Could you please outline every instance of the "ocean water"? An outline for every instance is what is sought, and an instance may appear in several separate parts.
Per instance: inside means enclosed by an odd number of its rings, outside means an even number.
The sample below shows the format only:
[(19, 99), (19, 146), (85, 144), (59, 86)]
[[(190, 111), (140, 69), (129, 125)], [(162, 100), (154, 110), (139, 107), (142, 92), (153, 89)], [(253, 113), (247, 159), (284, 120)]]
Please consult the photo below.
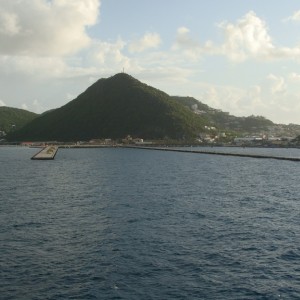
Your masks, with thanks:
[[(0, 147), (0, 300), (17, 299), (300, 299), (300, 164), (296, 162), (210, 155), (129, 149), (60, 149), (54, 161), (33, 161), (29, 159), (38, 149), (15, 147)], [(300, 149), (292, 149), (293, 156), (299, 156)], [(273, 150), (283, 155), (286, 149)]]

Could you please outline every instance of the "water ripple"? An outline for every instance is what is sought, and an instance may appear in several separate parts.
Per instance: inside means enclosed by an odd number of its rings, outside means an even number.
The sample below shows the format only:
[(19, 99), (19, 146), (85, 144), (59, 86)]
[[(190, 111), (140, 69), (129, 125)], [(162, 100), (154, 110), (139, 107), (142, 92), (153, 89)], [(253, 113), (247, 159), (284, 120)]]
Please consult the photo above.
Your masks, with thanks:
[(203, 156), (183, 153), (119, 149), (61, 149), (53, 162), (34, 162), (29, 159), (36, 150), (25, 148), (0, 148), (1, 169), (0, 178), (2, 187), (0, 191), (1, 208), (0, 213), (0, 291), (1, 299), (165, 299), (300, 299), (300, 270), (298, 264), (300, 253), (299, 164), (282, 161), (244, 159), (231, 157)]

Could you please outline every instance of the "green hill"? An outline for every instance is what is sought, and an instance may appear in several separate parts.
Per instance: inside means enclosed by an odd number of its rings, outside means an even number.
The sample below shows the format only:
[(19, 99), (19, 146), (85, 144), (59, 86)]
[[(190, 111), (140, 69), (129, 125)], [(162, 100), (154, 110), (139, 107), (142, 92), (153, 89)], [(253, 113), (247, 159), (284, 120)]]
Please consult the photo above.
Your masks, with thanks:
[(226, 130), (245, 133), (252, 133), (260, 131), (268, 130), (268, 127), (274, 125), (274, 123), (264, 117), (260, 116), (236, 117), (220, 110), (214, 109), (192, 97), (182, 97), (174, 96), (173, 99), (179, 103), (184, 105), (199, 115), (207, 121), (207, 125), (209, 125)]
[(14, 108), (4, 106), (0, 106), (0, 131), (4, 131), (8, 133), (14, 130), (18, 130), (38, 116), (39, 115), (34, 113), (26, 110)]
[(134, 137), (149, 138), (154, 139), (167, 137), (176, 139), (189, 138), (193, 137), (203, 130), (206, 121), (196, 115), (189, 109), (184, 106), (165, 93), (159, 90), (147, 85), (124, 73), (121, 73), (106, 79), (100, 79), (74, 100), (63, 106), (40, 116), (19, 130), (11, 134), (8, 138), (12, 140), (55, 140), (59, 141), (78, 140), (88, 140), (94, 138), (122, 138), (129, 134)]

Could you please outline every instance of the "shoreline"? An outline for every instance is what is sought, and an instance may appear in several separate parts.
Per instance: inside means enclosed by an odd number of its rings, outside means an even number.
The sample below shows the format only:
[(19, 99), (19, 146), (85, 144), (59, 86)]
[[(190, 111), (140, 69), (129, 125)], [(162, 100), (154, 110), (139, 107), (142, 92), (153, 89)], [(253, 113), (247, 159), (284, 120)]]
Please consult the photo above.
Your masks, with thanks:
[(300, 146), (293, 146), (291, 145), (287, 146), (277, 145), (279, 146), (274, 145), (270, 146), (256, 145), (251, 146), (247, 145), (248, 146), (232, 145), (226, 145), (194, 144), (173, 144), (161, 143), (153, 144), (149, 145), (149, 144), (143, 146), (143, 144), (138, 145), (132, 144), (105, 144), (107, 145), (99, 144), (92, 145), (88, 144), (64, 144), (50, 143), (46, 143), (43, 145), (31, 145), (9, 144), (0, 144), (0, 148), (3, 147), (12, 147), (35, 148), (43, 148), (47, 146), (56, 146), (63, 149), (72, 148), (72, 149), (77, 148), (79, 149), (84, 148), (109, 148), (128, 147), (132, 147), (155, 148), (159, 147), (172, 148), (180, 148), (178, 147), (187, 148), (239, 148), (250, 149), (254, 148), (263, 149), (300, 149)]

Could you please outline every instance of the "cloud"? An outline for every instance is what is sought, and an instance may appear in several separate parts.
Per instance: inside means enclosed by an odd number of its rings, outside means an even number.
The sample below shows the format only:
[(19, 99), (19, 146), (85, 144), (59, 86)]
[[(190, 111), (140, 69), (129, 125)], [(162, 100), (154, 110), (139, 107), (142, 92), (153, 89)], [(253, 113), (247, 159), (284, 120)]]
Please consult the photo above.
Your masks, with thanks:
[(143, 82), (163, 91), (171, 95), (178, 95), (182, 94), (186, 95), (188, 88), (188, 79), (193, 72), (192, 70), (183, 68), (178, 66), (179, 67), (171, 66), (155, 66), (157, 67), (148, 68), (146, 67), (136, 70), (137, 77)]
[(17, 74), (41, 78), (67, 78), (87, 75), (95, 73), (95, 67), (84, 65), (82, 61), (83, 48), (88, 51), (94, 42), (87, 33), (87, 28), (96, 24), (98, 20), (99, 14), (100, 0), (74, 0), (70, 1), (64, 0), (19, 0), (17, 1), (1, 1), (0, 14), (0, 68), (2, 74)]
[(26, 103), (23, 103), (21, 106), (22, 109), (27, 110), (28, 110), (28, 107)]
[(43, 105), (40, 101), (36, 100), (29, 100), (29, 101), (25, 103), (25, 102), (20, 105), (20, 106), (22, 109), (37, 113), (39, 114), (49, 109)]
[(269, 34), (266, 22), (259, 18), (254, 12), (251, 11), (242, 18), (237, 21), (236, 24), (226, 23), (221, 23), (219, 26), (223, 32), (225, 39), (224, 43), (221, 46), (221, 51), (215, 51), (226, 56), (231, 60), (237, 62), (241, 62), (250, 59), (255, 59), (261, 61), (267, 61), (283, 59), (299, 60), (300, 50), (300, 46), (292, 47), (278, 47), (273, 44), (272, 38)]
[(4, 103), (5, 102), (0, 99), (0, 106), (6, 106), (6, 104)]
[[(227, 22), (225, 21), (218, 24), (218, 26), (223, 36), (223, 42), (219, 44), (215, 44), (210, 40), (201, 43), (192, 37), (189, 29), (185, 27), (178, 28), (175, 43), (171, 49), (178, 51), (182, 50), (182, 51), (185, 56), (195, 60), (199, 59), (205, 55), (210, 55), (225, 56), (230, 60), (237, 63), (243, 62), (250, 59), (257, 60), (261, 62), (274, 60), (285, 59), (299, 60), (300, 52), (300, 46), (292, 47), (278, 47), (274, 44), (267, 25), (265, 21), (259, 18), (252, 10), (234, 23)], [(299, 19), (300, 17), (300, 10), (299, 12)]]
[[(99, 74), (99, 72), (112, 75), (115, 71), (120, 72), (124, 69), (128, 71), (132, 67), (132, 63), (130, 58), (123, 53), (127, 43), (120, 38), (119, 38), (114, 42), (94, 41), (93, 47), (90, 50), (87, 63), (90, 65), (96, 66), (96, 70)], [(93, 73), (89, 74), (93, 76)]]
[(0, 56), (0, 63), (1, 69), (7, 73), (13, 73), (17, 72), (18, 73), (32, 75), (36, 76), (51, 75), (51, 77), (55, 77), (64, 72), (66, 68), (66, 64), (64, 62), (62, 58), (54, 57), (42, 57), (36, 56), (38, 57), (26, 56)]
[(290, 74), (289, 75), (289, 79), (293, 82), (300, 82), (300, 74), (294, 72)]
[(76, 52), (86, 47), (91, 43), (91, 39), (86, 32), (86, 28), (96, 24), (100, 5), (100, 0), (71, 0), (73, 1), (59, 0), (48, 1), (42, 0), (20, 0), (18, 1), (2, 1), (0, 13), (0, 54), (4, 55), (31, 56), (37, 55), (44, 56), (60, 56)]
[(270, 74), (267, 78), (268, 79), (271, 81), (271, 89), (270, 87), (271, 93), (272, 95), (281, 93), (285, 93), (287, 90), (287, 86), (283, 77), (279, 76), (275, 76), (274, 74)]
[(161, 39), (159, 34), (155, 33), (146, 33), (142, 38), (129, 44), (128, 49), (129, 47), (129, 52), (134, 53), (138, 52), (142, 52), (149, 49), (153, 48), (157, 48), (161, 43)]
[(295, 11), (292, 16), (290, 16), (286, 18), (283, 20), (284, 22), (291, 21), (299, 22), (300, 20), (300, 9), (299, 11)]
[(189, 29), (185, 27), (181, 27), (177, 29), (176, 43), (175, 46), (186, 48), (196, 48), (200, 47), (200, 43), (199, 43), (193, 39), (190, 35), (190, 29)]
[(44, 107), (43, 104), (42, 104), (37, 100), (33, 100), (31, 106), (33, 112), (41, 114), (39, 113), (41, 113), (47, 110), (48, 109)]
[(223, 53), (228, 56), (231, 60), (238, 61), (243, 61), (249, 57), (264, 57), (269, 56), (275, 47), (272, 43), (272, 39), (268, 33), (268, 29), (266, 23), (262, 20), (256, 16), (256, 15), (252, 10), (243, 17), (244, 18), (239, 19), (235, 25), (230, 23), (226, 23), (226, 22), (219, 24), (219, 28), (221, 28), (223, 32), (225, 39), (224, 43), (221, 47)]
[(200, 42), (193, 39), (190, 33), (190, 29), (189, 29), (185, 27), (181, 27), (177, 29), (177, 33), (175, 43), (172, 47), (173, 52), (174, 51), (179, 50), (183, 50), (183, 54), (184, 54), (186, 58), (188, 58), (192, 60), (198, 60), (201, 55), (204, 51), (204, 50)]
[(47, 110), (47, 108), (42, 105), (44, 104), (42, 104), (37, 100), (32, 100), (34, 101), (30, 101), (32, 102), (28, 104), (29, 103), (23, 103), (21, 106), (22, 109), (28, 110), (36, 113), (39, 114)]
[(18, 18), (16, 14), (7, 12), (1, 9), (0, 12), (0, 34), (8, 36), (13, 36), (19, 33), (20, 31), (20, 27), (18, 23)]
[(285, 77), (272, 74), (269, 74), (266, 79), (267, 81), (257, 85), (251, 86), (247, 88), (237, 88), (232, 86), (202, 85), (202, 96), (203, 102), (216, 108), (221, 108), (222, 110), (229, 111), (231, 114), (239, 116), (248, 116), (251, 114), (264, 116), (275, 122), (290, 123), (299, 123), (300, 105), (300, 95), (298, 90), (294, 91), (290, 90)]
[(219, 45), (215, 44), (210, 40), (207, 41), (202, 44), (191, 37), (189, 28), (182, 27), (177, 30), (177, 36), (173, 49), (177, 50), (179, 49), (183, 49), (184, 53), (195, 59), (196, 58), (202, 55), (220, 55), (228, 57), (231, 60), (237, 62), (242, 62), (249, 58), (264, 58), (268, 57), (275, 47), (272, 43), (272, 39), (268, 33), (268, 29), (266, 23), (256, 16), (256, 15), (252, 10), (234, 24), (227, 22), (223, 22), (217, 25), (222, 32), (224, 39), (223, 43)]
[(32, 78), (40, 79), (51, 78), (71, 78), (83, 76), (86, 76), (97, 73), (98, 69), (94, 66), (84, 66), (80, 63), (76, 63), (76, 58), (72, 59), (72, 57), (66, 59), (59, 57), (43, 57), (38, 56), (34, 57), (30, 56), (0, 56), (0, 68), (2, 73), (9, 74), (18, 74), (24, 76), (29, 76)]

